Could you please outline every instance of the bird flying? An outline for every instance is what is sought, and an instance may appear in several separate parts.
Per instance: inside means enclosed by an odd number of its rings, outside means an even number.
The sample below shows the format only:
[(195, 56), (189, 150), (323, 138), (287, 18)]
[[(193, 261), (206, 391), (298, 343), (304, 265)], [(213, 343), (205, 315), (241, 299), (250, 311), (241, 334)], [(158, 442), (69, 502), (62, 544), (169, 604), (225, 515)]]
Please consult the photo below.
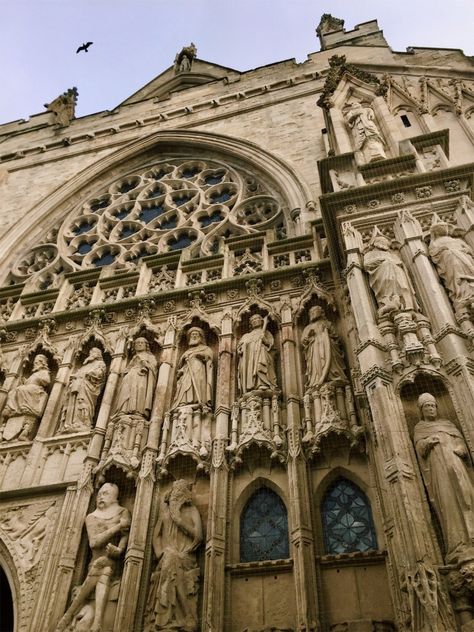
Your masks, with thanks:
[(84, 43), (79, 47), (77, 48), (76, 53), (76, 54), (80, 52), (81, 51), (85, 51), (86, 53), (88, 52), (88, 48), (94, 43), (92, 42), (86, 42), (88, 43)]

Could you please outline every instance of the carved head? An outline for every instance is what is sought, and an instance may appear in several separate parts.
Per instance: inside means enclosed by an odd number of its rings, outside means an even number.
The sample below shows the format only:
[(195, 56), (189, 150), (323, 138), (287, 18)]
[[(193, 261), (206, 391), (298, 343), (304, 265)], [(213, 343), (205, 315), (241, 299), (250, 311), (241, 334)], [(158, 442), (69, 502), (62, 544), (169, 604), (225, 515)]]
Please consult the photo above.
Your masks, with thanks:
[(117, 502), (118, 498), (119, 490), (117, 485), (113, 483), (106, 483), (102, 485), (97, 494), (97, 508), (104, 509)]
[(100, 348), (96, 347), (92, 347), (89, 352), (89, 356), (88, 357), (93, 360), (98, 359), (102, 359), (102, 352)]
[(323, 316), (323, 310), (321, 306), (317, 305), (310, 308), (309, 312), (309, 316), (311, 322), (317, 320)]
[(470, 589), (468, 590), (474, 591), (474, 561), (472, 560), (463, 565), (460, 569), (460, 573), (464, 580), (466, 585)]
[(423, 419), (427, 421), (433, 421), (437, 419), (437, 405), (435, 397), (429, 393), (424, 393), (419, 396), (418, 401), (418, 405)]
[(43, 354), (38, 354), (35, 358), (33, 364), (33, 371), (38, 371), (42, 369), (48, 369), (48, 361), (47, 357)]
[(434, 214), (432, 220), (430, 228), (430, 233), (431, 239), (438, 237), (445, 236), (449, 235), (450, 231), (450, 226), (447, 222), (443, 220), (436, 214)]
[(149, 344), (146, 338), (142, 337), (139, 337), (135, 339), (134, 344), (134, 348), (135, 352), (141, 352), (145, 351), (149, 352), (150, 350)]
[(192, 488), (192, 484), (184, 479), (179, 479), (174, 482), (167, 498), (169, 503), (175, 503), (179, 505), (190, 503), (192, 499), (191, 492)]
[(259, 314), (255, 314), (251, 316), (249, 321), (252, 329), (258, 328), (262, 327), (263, 323), (263, 317)]
[(191, 327), (187, 333), (187, 338), (189, 346), (195, 346), (199, 344), (205, 340), (204, 331), (199, 327)]

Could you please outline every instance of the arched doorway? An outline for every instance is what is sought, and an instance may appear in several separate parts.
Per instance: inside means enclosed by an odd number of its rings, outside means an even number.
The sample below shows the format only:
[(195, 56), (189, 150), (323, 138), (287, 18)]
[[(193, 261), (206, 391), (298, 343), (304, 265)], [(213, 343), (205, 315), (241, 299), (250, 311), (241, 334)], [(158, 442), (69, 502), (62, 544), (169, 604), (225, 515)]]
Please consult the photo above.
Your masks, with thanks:
[(13, 632), (14, 628), (14, 609), (12, 593), (9, 581), (2, 567), (0, 565), (0, 632)]

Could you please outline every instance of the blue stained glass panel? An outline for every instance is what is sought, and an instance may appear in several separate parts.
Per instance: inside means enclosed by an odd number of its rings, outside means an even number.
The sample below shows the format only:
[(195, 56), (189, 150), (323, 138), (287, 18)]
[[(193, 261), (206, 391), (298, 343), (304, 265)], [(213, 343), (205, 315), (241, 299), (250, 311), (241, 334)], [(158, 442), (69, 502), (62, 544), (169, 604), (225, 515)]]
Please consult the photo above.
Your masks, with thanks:
[(242, 511), (240, 522), (240, 562), (286, 559), (289, 557), (289, 547), (287, 513), (284, 503), (276, 493), (266, 487), (262, 487), (253, 494)]
[(144, 207), (139, 214), (139, 218), (146, 223), (147, 223), (159, 216), (165, 212), (164, 206), (158, 205), (160, 206)]
[(354, 552), (362, 552), (377, 549), (377, 543), (370, 505), (365, 495), (355, 484), (348, 480), (340, 478), (336, 480), (326, 493), (322, 503), (322, 517), (325, 552), (329, 554), (338, 554)]
[(94, 266), (99, 267), (101, 267), (105, 265), (109, 265), (113, 263), (116, 257), (116, 255), (115, 255), (110, 252), (106, 251), (98, 258), (93, 261)]

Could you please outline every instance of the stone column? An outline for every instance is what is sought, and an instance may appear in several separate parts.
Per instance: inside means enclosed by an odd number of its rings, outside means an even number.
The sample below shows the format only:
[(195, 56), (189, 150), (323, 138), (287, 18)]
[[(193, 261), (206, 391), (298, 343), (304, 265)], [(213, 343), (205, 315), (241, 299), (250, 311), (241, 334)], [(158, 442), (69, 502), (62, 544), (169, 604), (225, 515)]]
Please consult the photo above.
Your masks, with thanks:
[[(81, 476), (77, 484), (77, 488), (67, 527), (67, 537), (58, 564), (55, 581), (49, 597), (49, 602), (47, 610), (49, 614), (49, 625), (57, 622), (65, 611), (83, 528), (93, 490), (93, 470), (100, 458), (107, 424), (120, 373), (126, 346), (126, 333), (121, 331), (117, 339), (106, 384), (102, 401), (93, 435), (89, 445)], [(43, 628), (39, 627), (37, 629), (48, 629), (48, 625)]]
[(150, 421), (147, 443), (143, 453), (141, 467), (138, 478), (130, 532), (121, 584), (116, 617), (116, 621), (120, 623), (120, 629), (127, 630), (133, 630), (139, 602), (140, 581), (144, 567), (145, 551), (154, 495), (156, 460), (158, 454), (159, 436), (163, 421), (163, 412), (167, 409), (171, 393), (170, 375), (175, 347), (175, 329), (171, 324), (166, 332), (160, 360), (160, 365)]
[(315, 557), (314, 536), (311, 519), (311, 510), (312, 500), (309, 488), (307, 464), (302, 449), (301, 434), (300, 404), (297, 376), (299, 372), (291, 307), (285, 303), (281, 313), (282, 317), (281, 338), (282, 355), (281, 362), (287, 410), (288, 461), (289, 513), (290, 536), (294, 563), (294, 574), (297, 614), (297, 629), (303, 632), (310, 632), (318, 630), (318, 602)]
[(204, 586), (202, 617), (202, 632), (218, 632), (225, 629), (224, 619), (225, 611), (225, 564), (228, 491), (228, 480), (229, 474), (225, 451), (228, 441), (229, 428), (232, 351), (232, 320), (229, 314), (222, 319), (222, 328), (219, 341), (217, 382), (216, 395), (216, 427), (215, 436), (213, 441), (209, 491), (209, 511), (205, 559)]
[[(369, 446), (379, 485), (384, 489), (384, 522), (386, 526), (387, 545), (392, 565), (397, 574), (393, 579), (397, 590), (393, 596), (401, 631), (422, 632), (428, 629), (449, 632), (455, 628), (447, 597), (442, 587), (437, 567), (443, 563), (431, 522), (429, 510), (418, 469), (417, 463), (400, 400), (394, 388), (391, 374), (386, 371), (386, 353), (376, 342), (377, 338), (375, 318), (367, 323), (368, 309), (367, 303), (371, 300), (361, 266), (362, 238), (353, 226), (347, 223), (343, 231), (347, 253), (348, 264), (347, 283), (361, 342), (358, 352), (358, 357), (362, 381), (367, 395), (373, 422), (369, 428)], [(410, 628), (407, 623), (407, 610), (411, 617)]]

